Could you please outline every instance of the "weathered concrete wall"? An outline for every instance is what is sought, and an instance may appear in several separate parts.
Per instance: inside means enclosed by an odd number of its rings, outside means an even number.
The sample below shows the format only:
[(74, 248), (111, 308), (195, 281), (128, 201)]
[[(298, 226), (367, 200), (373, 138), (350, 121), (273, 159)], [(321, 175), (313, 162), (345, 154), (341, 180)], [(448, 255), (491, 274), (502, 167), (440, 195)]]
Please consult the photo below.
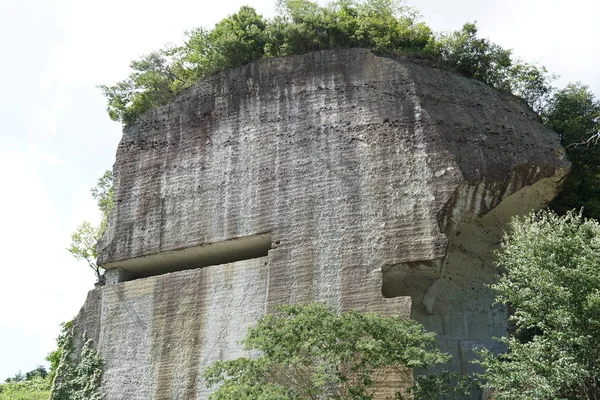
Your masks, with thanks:
[[(454, 355), (456, 370), (467, 370), (472, 347), (493, 344), (491, 337), (506, 333), (506, 310), (491, 306), (493, 296), (484, 285), (495, 278), (490, 252), (496, 245), (509, 216), (541, 207), (555, 195), (568, 168), (556, 135), (541, 125), (527, 107), (510, 96), (501, 95), (481, 83), (448, 72), (404, 60), (377, 56), (368, 50), (354, 49), (322, 52), (256, 63), (217, 75), (185, 91), (166, 106), (148, 113), (134, 126), (125, 130), (115, 165), (116, 206), (107, 231), (99, 244), (99, 263), (108, 268), (123, 267), (144, 276), (163, 271), (182, 253), (196, 254), (207, 244), (270, 233), (272, 245), (266, 258), (153, 277), (105, 287), (96, 297), (102, 317), (95, 325), (101, 353), (107, 362), (104, 384), (109, 399), (205, 398), (197, 376), (208, 360), (239, 355), (238, 340), (249, 323), (276, 304), (323, 300), (341, 310), (352, 308), (412, 316), (438, 332), (442, 346)], [(187, 269), (205, 264), (187, 257)]]
[[(267, 275), (266, 258), (168, 274), (111, 285), (95, 290), (86, 303), (85, 312), (80, 313), (76, 322), (79, 326), (87, 328), (88, 334), (95, 342), (104, 362), (103, 390), (107, 399), (137, 400), (148, 399), (193, 399), (206, 397), (206, 389), (201, 383), (199, 375), (204, 366), (216, 359), (241, 356), (241, 350), (238, 343), (243, 337), (248, 326), (264, 313)], [(96, 316), (95, 322), (85, 321), (90, 316)]]
[[(201, 378), (201, 373), (206, 366), (218, 359), (231, 359), (244, 355), (240, 344), (249, 326), (265, 313), (267, 307), (269, 271), (267, 257), (160, 275), (106, 286), (92, 291), (75, 322), (79, 337), (85, 332), (92, 339), (104, 362), (102, 390), (107, 400), (188, 399), (206, 399), (209, 392)], [(408, 315), (410, 308), (410, 298), (387, 299), (366, 295), (364, 304), (357, 306), (390, 314), (394, 313)], [(368, 304), (369, 297), (377, 298), (378, 304)]]

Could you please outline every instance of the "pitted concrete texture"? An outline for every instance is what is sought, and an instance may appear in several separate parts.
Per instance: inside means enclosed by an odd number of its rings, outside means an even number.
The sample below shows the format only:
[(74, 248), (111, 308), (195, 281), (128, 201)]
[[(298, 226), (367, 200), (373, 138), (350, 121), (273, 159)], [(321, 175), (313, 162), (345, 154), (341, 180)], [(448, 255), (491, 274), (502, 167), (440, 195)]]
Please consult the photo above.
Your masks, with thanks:
[[(544, 206), (556, 194), (569, 167), (558, 140), (522, 102), (465, 77), (400, 58), (383, 57), (363, 49), (326, 51), (260, 62), (215, 75), (178, 95), (168, 104), (146, 114), (133, 126), (125, 129), (114, 168), (116, 198), (108, 229), (98, 245), (99, 263), (108, 269), (120, 267), (147, 278), (100, 288), (101, 319), (96, 321), (101, 355), (107, 361), (104, 384), (108, 399), (177, 399), (206, 398), (198, 377), (207, 361), (240, 355), (238, 341), (249, 324), (278, 304), (322, 300), (342, 311), (351, 308), (413, 317), (439, 333), (442, 349), (452, 352), (456, 371), (467, 371), (473, 347), (494, 345), (493, 337), (506, 333), (506, 310), (491, 305), (492, 294), (484, 286), (496, 278), (491, 254), (509, 217)], [(272, 243), (265, 258), (157, 276), (152, 275), (171, 270), (184, 256), (187, 269), (207, 265), (185, 254), (203, 254), (202, 246), (269, 235)]]
[(135, 279), (137, 275), (134, 275), (134, 271), (130, 271), (123, 268), (118, 267), (106, 270), (104, 274), (104, 282), (106, 285), (110, 285), (131, 280)]
[[(84, 332), (92, 339), (103, 360), (102, 392), (107, 400), (189, 399), (206, 399), (210, 392), (201, 377), (203, 369), (215, 360), (236, 358), (249, 355), (243, 352), (240, 342), (244, 337), (248, 327), (266, 312), (269, 284), (268, 257), (264, 257), (227, 264), (165, 274), (106, 286), (91, 292), (75, 323), (77, 330), (76, 338), (80, 339)], [(408, 316), (410, 310), (410, 298), (380, 299), (380, 304), (369, 304), (367, 294), (365, 303), (355, 306)], [(398, 378), (388, 380), (380, 386), (380, 392), (385, 393), (398, 383)], [(81, 349), (81, 340), (76, 340), (76, 348)]]
[(151, 399), (187, 399), (206, 398), (207, 392), (200, 377), (201, 372), (206, 365), (217, 359), (239, 357), (242, 353), (239, 342), (244, 336), (247, 328), (264, 314), (267, 276), (266, 257), (241, 262), (168, 274), (111, 285), (95, 290), (97, 294), (88, 300), (100, 317), (93, 329), (85, 324), (86, 312), (81, 313), (76, 320), (76, 325), (85, 325), (88, 330), (96, 333), (98, 350), (104, 362), (102, 389), (106, 399), (134, 400)]
[[(380, 57), (365, 49), (320, 52), (257, 63), (219, 74), (185, 91), (169, 104), (148, 113), (134, 126), (126, 129), (118, 149), (115, 169), (116, 204), (106, 233), (99, 244), (99, 263), (108, 269), (150, 255), (270, 232), (275, 246), (269, 253), (271, 285), (287, 285), (293, 275), (295, 284), (311, 286), (313, 295), (306, 299), (290, 298), (290, 290), (269, 290), (270, 300), (277, 303), (325, 298), (339, 305), (360, 288), (353, 271), (376, 271), (387, 265), (445, 259), (448, 242), (447, 229), (466, 215), (481, 216), (511, 194), (546, 177), (559, 182), (567, 168), (557, 136), (540, 124), (526, 106), (510, 96), (503, 96), (479, 82), (400, 59)], [(340, 292), (339, 287), (353, 289)]]

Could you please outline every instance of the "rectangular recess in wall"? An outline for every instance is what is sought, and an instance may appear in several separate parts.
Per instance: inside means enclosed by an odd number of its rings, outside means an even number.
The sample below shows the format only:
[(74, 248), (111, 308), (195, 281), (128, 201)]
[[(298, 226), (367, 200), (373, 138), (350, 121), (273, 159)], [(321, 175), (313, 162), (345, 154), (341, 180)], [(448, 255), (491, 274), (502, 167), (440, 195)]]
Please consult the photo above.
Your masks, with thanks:
[(240, 237), (228, 240), (210, 243), (204, 243), (200, 245), (172, 251), (167, 251), (131, 259), (113, 262), (103, 265), (104, 269), (121, 268), (131, 273), (137, 278), (153, 276), (171, 272), (193, 269), (251, 259), (267, 256), (272, 246), (272, 233), (268, 232), (259, 234)]

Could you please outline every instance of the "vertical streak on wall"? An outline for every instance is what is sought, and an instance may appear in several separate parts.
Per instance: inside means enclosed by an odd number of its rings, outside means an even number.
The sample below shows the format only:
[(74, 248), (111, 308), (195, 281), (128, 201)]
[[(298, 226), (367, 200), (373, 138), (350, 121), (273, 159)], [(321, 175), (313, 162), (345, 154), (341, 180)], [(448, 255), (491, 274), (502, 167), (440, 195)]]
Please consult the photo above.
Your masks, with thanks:
[(151, 318), (154, 314), (153, 308), (155, 304), (153, 279), (145, 279), (119, 284), (107, 286), (101, 289), (102, 297), (102, 319), (99, 328), (100, 334), (98, 349), (103, 361), (103, 390), (106, 398), (112, 400), (153, 399), (155, 383), (153, 379), (155, 366), (152, 349), (153, 322)]
[[(465, 206), (494, 204), (493, 199), (473, 203), (480, 189), (467, 189), (485, 182), (504, 189), (507, 177), (520, 168), (539, 167), (539, 175), (516, 175), (520, 187), (556, 175), (567, 164), (560, 155), (559, 141), (523, 106), (478, 82), (402, 59), (383, 57), (363, 48), (319, 52), (263, 62), (223, 72), (185, 90), (169, 104), (146, 113), (135, 126), (127, 128), (117, 154), (118, 199), (107, 235), (99, 242), (100, 262), (113, 264), (245, 236), (273, 232), (273, 247), (268, 254), (268, 265), (247, 262), (235, 263), (236, 270), (211, 267), (125, 283), (121, 301), (115, 288), (106, 289), (102, 312), (102, 336), (115, 341), (101, 346), (110, 360), (106, 376), (107, 391), (126, 400), (148, 400), (158, 390), (168, 399), (188, 394), (195, 377), (173, 367), (173, 362), (192, 366), (198, 350), (201, 365), (217, 358), (231, 358), (239, 354), (243, 329), (265, 311), (279, 304), (324, 300), (344, 310), (348, 308), (408, 316), (411, 298), (382, 299), (382, 268), (397, 264), (433, 266), (446, 255), (447, 239), (440, 231), (451, 197), (465, 187)], [(464, 327), (470, 323), (482, 326), (481, 336), (490, 332), (486, 325), (503, 316), (478, 313), (469, 323), (464, 292), (474, 292), (470, 283), (482, 270), (479, 265), (466, 265), (460, 256), (447, 265), (465, 278), (459, 283), (438, 281), (422, 292), (414, 307), (431, 314), (432, 327), (452, 331), (451, 340), (463, 340), (461, 349), (469, 345)], [(200, 350), (171, 335), (188, 330), (203, 336)], [(466, 230), (453, 244), (471, 246)], [(152, 353), (137, 343), (138, 339), (151, 343)], [(199, 386), (198, 397), (205, 398), (209, 392)], [(203, 320), (186, 325), (188, 316)], [(415, 273), (414, 281), (424, 280)]]
[(155, 278), (155, 302), (153, 322), (153, 358), (157, 363), (155, 398), (174, 398), (195, 399), (199, 369), (200, 351), (205, 332), (207, 281), (201, 277), (190, 280), (190, 276), (186, 274), (169, 274)]
[(312, 267), (313, 271), (313, 283), (315, 300), (321, 301), (339, 309), (341, 300), (340, 266), (342, 265), (345, 225), (339, 225), (339, 221), (348, 221), (349, 217), (346, 212), (347, 197), (349, 192), (348, 187), (347, 170), (342, 166), (335, 165), (333, 161), (340, 159), (344, 150), (338, 140), (338, 135), (329, 129), (342, 123), (338, 120), (340, 109), (339, 98), (334, 95), (338, 89), (336, 85), (335, 75), (324, 71), (322, 76), (313, 79), (307, 90), (324, 93), (316, 98), (312, 105), (317, 111), (317, 118), (315, 122), (314, 137), (304, 145), (308, 154), (317, 155), (313, 161), (316, 165), (311, 168), (312, 171), (321, 171), (320, 175), (312, 176), (314, 192), (321, 194), (316, 197), (315, 214), (310, 222), (313, 230), (311, 245), (313, 249), (314, 259)]
[[(206, 366), (217, 360), (233, 359), (245, 355), (240, 342), (245, 336), (248, 327), (264, 314), (266, 310), (265, 300), (267, 285), (267, 257), (243, 261), (215, 267), (208, 267), (214, 270), (205, 276), (206, 282), (205, 324), (199, 370), (203, 371)], [(210, 390), (204, 386), (204, 382), (200, 379), (197, 384), (198, 397), (203, 399), (207, 398)]]

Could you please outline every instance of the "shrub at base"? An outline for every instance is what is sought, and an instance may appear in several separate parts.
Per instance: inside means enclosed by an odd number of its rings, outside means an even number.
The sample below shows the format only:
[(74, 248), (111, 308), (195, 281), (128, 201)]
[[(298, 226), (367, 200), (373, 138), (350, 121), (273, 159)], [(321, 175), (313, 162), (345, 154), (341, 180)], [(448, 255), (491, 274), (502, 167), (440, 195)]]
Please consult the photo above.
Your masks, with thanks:
[(318, 302), (304, 306), (286, 306), (279, 308), (278, 313), (262, 317), (255, 326), (250, 328), (244, 341), (245, 347), (259, 357), (214, 362), (204, 373), (204, 379), (209, 387), (220, 385), (210, 396), (210, 400), (241, 399), (285, 400), (294, 399), (372, 399), (379, 387), (376, 381), (398, 382), (398, 387), (394, 388), (396, 398), (401, 399), (414, 392), (430, 400), (450, 392), (462, 390), (462, 386), (450, 388), (450, 375), (427, 377), (415, 384), (408, 369), (416, 368), (424, 370), (431, 366), (447, 362), (451, 356), (438, 350), (434, 333), (426, 332), (416, 321), (394, 317), (385, 317), (375, 314), (350, 311), (340, 315)]
[(492, 287), (498, 292), (498, 300), (512, 305), (515, 310), (513, 319), (516, 323), (517, 331), (513, 337), (504, 339), (509, 351), (499, 357), (487, 351), (482, 352), (483, 358), (481, 365), (487, 369), (483, 375), (496, 400), (539, 400), (550, 399), (595, 400), (600, 398), (600, 223), (592, 219), (584, 219), (580, 213), (570, 212), (561, 217), (549, 211), (543, 211), (511, 222), (510, 231), (504, 238), (499, 258), (501, 264), (506, 270), (499, 282)]

